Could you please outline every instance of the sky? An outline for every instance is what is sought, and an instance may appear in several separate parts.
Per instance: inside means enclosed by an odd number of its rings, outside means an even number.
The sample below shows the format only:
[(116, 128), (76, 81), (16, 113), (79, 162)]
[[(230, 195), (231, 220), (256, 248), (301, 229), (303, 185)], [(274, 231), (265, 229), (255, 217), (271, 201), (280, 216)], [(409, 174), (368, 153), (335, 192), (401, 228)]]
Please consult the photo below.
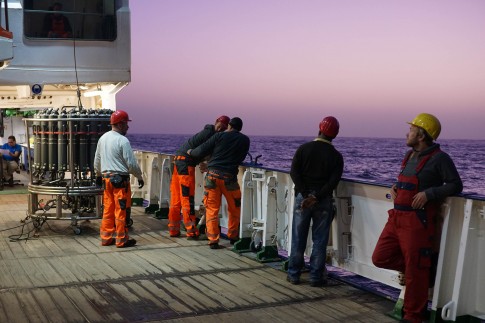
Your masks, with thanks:
[(312, 136), (318, 134), (318, 124), (327, 115), (335, 116), (340, 122), (340, 137), (363, 137), (404, 138), (409, 128), (408, 122), (421, 112), (434, 114), (442, 123), (441, 139), (485, 139), (485, 0), (185, 0), (131, 0), (132, 82), (117, 95), (117, 108), (126, 110), (131, 116), (130, 133), (191, 134), (200, 131), (205, 124), (214, 122), (219, 115), (242, 118), (244, 124), (242, 132), (251, 135)]

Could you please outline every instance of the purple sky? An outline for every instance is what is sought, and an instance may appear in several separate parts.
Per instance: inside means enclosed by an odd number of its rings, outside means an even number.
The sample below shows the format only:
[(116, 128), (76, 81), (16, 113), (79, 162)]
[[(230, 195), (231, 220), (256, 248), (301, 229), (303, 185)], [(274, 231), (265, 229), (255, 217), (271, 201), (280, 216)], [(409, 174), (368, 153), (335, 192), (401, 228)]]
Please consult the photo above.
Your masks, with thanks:
[(222, 114), (241, 117), (244, 122), (243, 132), (250, 135), (291, 135), (314, 136), (318, 131), (318, 123), (326, 114), (339, 118), (342, 137), (404, 137), (408, 129), (407, 122), (420, 112), (434, 113), (442, 123), (441, 139), (485, 139), (485, 0), (479, 0), (260, 0), (131, 0), (130, 4), (132, 19), (132, 83), (118, 95), (118, 109), (125, 109), (133, 120), (130, 133), (193, 134)]

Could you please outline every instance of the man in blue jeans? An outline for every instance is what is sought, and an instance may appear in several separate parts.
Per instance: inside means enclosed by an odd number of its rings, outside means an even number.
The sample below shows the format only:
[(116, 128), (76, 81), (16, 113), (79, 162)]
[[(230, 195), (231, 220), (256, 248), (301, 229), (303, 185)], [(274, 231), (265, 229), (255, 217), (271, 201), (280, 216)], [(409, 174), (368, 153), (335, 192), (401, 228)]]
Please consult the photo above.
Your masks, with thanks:
[(299, 284), (301, 272), (304, 266), (304, 254), (311, 221), (312, 221), (312, 238), (313, 244), (310, 259), (310, 285), (314, 287), (320, 287), (327, 284), (327, 275), (325, 266), (326, 252), (330, 228), (334, 215), (333, 202), (332, 198), (334, 190), (342, 177), (344, 161), (341, 153), (336, 150), (332, 144), (332, 140), (336, 137), (339, 131), (339, 122), (335, 117), (327, 116), (319, 123), (319, 133), (317, 138), (300, 146), (293, 157), (290, 174), (295, 186), (295, 206), (293, 215), (291, 243), (287, 280), (293, 284)]

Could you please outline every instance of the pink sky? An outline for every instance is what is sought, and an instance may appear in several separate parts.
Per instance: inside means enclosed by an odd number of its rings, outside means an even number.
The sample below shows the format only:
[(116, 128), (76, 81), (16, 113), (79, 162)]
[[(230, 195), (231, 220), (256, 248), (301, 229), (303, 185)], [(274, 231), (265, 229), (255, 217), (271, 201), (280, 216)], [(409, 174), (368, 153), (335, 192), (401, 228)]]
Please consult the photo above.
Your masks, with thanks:
[(132, 19), (132, 83), (118, 95), (118, 109), (126, 109), (134, 121), (130, 125), (130, 133), (193, 134), (222, 114), (241, 117), (244, 122), (243, 132), (250, 135), (293, 135), (312, 136), (317, 133), (320, 120), (327, 115), (337, 116), (341, 125), (341, 137), (404, 137), (408, 129), (406, 122), (422, 111), (435, 114), (443, 124), (441, 139), (485, 139), (485, 0), (479, 0), (343, 0), (137, 0), (131, 0), (130, 4)]

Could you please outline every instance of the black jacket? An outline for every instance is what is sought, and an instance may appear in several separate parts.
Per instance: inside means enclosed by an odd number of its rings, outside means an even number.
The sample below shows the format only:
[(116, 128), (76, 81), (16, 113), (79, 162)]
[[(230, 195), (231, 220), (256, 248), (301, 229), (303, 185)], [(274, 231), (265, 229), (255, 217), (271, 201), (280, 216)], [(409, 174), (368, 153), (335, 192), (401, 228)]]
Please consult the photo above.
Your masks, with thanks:
[(189, 149), (193, 149), (197, 147), (206, 141), (210, 138), (216, 133), (214, 125), (208, 124), (202, 130), (183, 143), (181, 147), (177, 150), (176, 155), (179, 156), (183, 156), (188, 157), (187, 162), (189, 165), (194, 166), (198, 164), (203, 158), (195, 158), (194, 156), (190, 156), (186, 153)]
[(312, 192), (318, 199), (328, 196), (332, 196), (333, 191), (336, 187), (342, 176), (344, 163), (341, 153), (336, 150), (332, 144), (317, 140), (302, 144), (297, 150), (293, 158), (291, 168), (290, 175), (295, 185), (295, 194), (301, 193), (305, 197)]
[(232, 174), (237, 176), (239, 166), (245, 159), (250, 147), (250, 139), (245, 135), (236, 130), (217, 133), (204, 143), (191, 151), (191, 156), (195, 158), (203, 158), (206, 156), (210, 155), (208, 166), (209, 170), (217, 170)]
[[(462, 181), (454, 164), (451, 158), (447, 153), (440, 151), (434, 155), (427, 161), (422, 170), (418, 173), (419, 191), (424, 191), (428, 200), (441, 200), (449, 196), (455, 195), (461, 192), (463, 188)], [(403, 171), (403, 175), (410, 176), (415, 175), (415, 170), (420, 160), (424, 157), (440, 147), (439, 144), (434, 144), (427, 149), (419, 153), (416, 160), (416, 158), (409, 159)]]

